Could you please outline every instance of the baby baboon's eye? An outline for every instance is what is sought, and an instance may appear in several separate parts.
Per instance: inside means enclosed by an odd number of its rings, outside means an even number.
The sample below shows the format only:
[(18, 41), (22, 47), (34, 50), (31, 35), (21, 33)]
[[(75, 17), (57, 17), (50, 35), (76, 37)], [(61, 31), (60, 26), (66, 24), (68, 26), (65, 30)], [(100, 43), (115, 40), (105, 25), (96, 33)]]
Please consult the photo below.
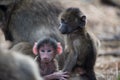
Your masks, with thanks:
[(41, 52), (45, 52), (45, 50), (41, 50)]
[(48, 52), (51, 52), (51, 50), (48, 50)]

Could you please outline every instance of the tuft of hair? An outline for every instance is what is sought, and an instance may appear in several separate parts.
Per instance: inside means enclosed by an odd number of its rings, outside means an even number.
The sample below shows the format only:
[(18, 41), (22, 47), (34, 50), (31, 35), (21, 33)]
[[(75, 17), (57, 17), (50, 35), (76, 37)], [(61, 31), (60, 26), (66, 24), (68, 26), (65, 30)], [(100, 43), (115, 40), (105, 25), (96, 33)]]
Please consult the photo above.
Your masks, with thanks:
[(79, 14), (80, 12), (79, 8), (75, 8), (71, 7), (71, 8), (66, 9), (66, 12), (73, 14)]
[(83, 14), (81, 10), (79, 8), (69, 7), (71, 8), (67, 8), (64, 13), (68, 13), (70, 15), (77, 15), (75, 16), (82, 15)]
[(71, 7), (69, 8), (68, 8), (61, 13), (59, 17), (59, 20), (63, 19), (64, 21), (64, 18), (67, 22), (67, 20), (70, 21), (74, 20), (76, 18), (80, 18), (84, 15), (80, 9), (78, 8)]
[(37, 65), (31, 57), (23, 55), (24, 54), (20, 54), (17, 52), (12, 51), (8, 50), (0, 49), (0, 80), (43, 80), (40, 76), (39, 71)]
[(49, 37), (45, 37), (41, 39), (37, 42), (37, 49), (38, 49), (42, 46), (44, 46), (44, 44), (48, 44), (52, 45), (52, 46), (56, 51), (57, 47), (57, 41), (54, 39)]

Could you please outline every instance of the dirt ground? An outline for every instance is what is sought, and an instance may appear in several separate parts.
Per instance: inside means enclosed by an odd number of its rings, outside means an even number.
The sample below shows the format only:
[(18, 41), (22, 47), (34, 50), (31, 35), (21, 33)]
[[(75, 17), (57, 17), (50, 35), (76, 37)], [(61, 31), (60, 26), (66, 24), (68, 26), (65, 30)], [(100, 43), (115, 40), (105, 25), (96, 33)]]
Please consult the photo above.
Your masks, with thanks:
[(120, 79), (118, 79), (118, 77), (120, 73), (120, 57), (106, 56), (100, 56), (102, 57), (98, 57), (96, 62), (95, 71), (97, 75), (98, 79), (98, 80), (120, 80)]

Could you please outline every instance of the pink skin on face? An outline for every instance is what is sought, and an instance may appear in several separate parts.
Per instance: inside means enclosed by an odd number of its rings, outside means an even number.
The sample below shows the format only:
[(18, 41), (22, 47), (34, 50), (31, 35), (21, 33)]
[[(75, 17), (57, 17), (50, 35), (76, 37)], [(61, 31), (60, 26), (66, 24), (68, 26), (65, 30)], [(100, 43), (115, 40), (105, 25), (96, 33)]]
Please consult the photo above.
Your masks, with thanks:
[(55, 51), (52, 46), (48, 44), (44, 44), (44, 46), (40, 47), (39, 52), (40, 58), (41, 56), (41, 61), (45, 63), (49, 63), (53, 58), (54, 60), (55, 54), (56, 56)]

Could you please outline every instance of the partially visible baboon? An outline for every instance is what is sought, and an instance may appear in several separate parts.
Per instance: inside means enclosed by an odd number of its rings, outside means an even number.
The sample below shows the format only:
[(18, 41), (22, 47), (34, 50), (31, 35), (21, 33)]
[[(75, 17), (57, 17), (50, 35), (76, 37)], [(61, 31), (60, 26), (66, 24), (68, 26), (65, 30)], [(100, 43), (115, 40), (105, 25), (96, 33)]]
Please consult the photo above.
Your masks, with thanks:
[[(61, 42), (62, 46), (64, 45), (64, 42), (57, 27), (58, 27), (59, 23), (58, 18), (59, 14), (63, 9), (63, 8), (59, 2), (57, 1), (54, 2), (54, 0), (0, 0), (0, 6), (1, 4), (0, 8), (4, 8), (2, 9), (5, 10), (6, 18), (6, 25), (4, 29), (5, 36), (6, 40), (9, 40), (13, 42), (13, 46), (20, 42), (27, 42), (31, 44), (32, 45), (38, 40), (42, 37), (46, 36), (54, 38), (56, 41)], [(61, 61), (59, 62), (63, 64), (63, 61), (59, 60)], [(63, 58), (62, 56), (61, 58)]]
[(67, 80), (65, 79), (69, 77), (67, 73), (68, 72), (63, 72), (59, 71), (59, 67), (57, 66), (59, 66), (56, 59), (55, 60), (56, 55), (61, 54), (62, 52), (62, 47), (59, 41), (59, 44), (55, 39), (51, 38), (43, 38), (41, 39), (37, 42), (35, 44), (33, 48), (33, 51), (36, 56), (35, 61), (37, 61), (39, 65), (41, 75), (42, 75), (45, 80), (57, 80), (55, 79), (60, 80)]
[(65, 39), (65, 50), (68, 54), (68, 58), (67, 58), (64, 66), (63, 71), (68, 71), (73, 73), (73, 75), (79, 75), (79, 80), (96, 80), (95, 74), (94, 71), (94, 66), (95, 64), (97, 51), (96, 48), (94, 41), (94, 40), (90, 35), (86, 29), (85, 25), (86, 23), (86, 16), (77, 8), (69, 8), (67, 9), (61, 13), (60, 20), (60, 24), (59, 31), (64, 35)]
[(33, 47), (30, 43), (26, 42), (21, 42), (17, 44), (10, 49), (18, 52), (21, 52), (23, 54), (29, 55), (33, 57), (34, 57), (34, 55), (32, 51), (32, 47)]
[(36, 41), (40, 39), (41, 37), (46, 35), (54, 38), (58, 41), (62, 42), (62, 40), (58, 30), (57, 29), (58, 23), (59, 25), (58, 20), (57, 18), (59, 14), (62, 10), (63, 9), (60, 3), (56, 1), (56, 2), (51, 1), (47, 0), (9, 0), (11, 1), (5, 0), (0, 0), (0, 5), (6, 7), (6, 21), (6, 26), (5, 26), (7, 30), (5, 30), (5, 35), (7, 40), (10, 40), (14, 42), (15, 44), (21, 42), (21, 41), (25, 42), (24, 41), (28, 42), (32, 44)]
[(10, 51), (3, 49), (4, 50), (0, 49), (0, 80), (43, 80), (40, 76), (38, 68), (36, 63), (29, 57), (21, 54), (16, 54), (19, 52)]

